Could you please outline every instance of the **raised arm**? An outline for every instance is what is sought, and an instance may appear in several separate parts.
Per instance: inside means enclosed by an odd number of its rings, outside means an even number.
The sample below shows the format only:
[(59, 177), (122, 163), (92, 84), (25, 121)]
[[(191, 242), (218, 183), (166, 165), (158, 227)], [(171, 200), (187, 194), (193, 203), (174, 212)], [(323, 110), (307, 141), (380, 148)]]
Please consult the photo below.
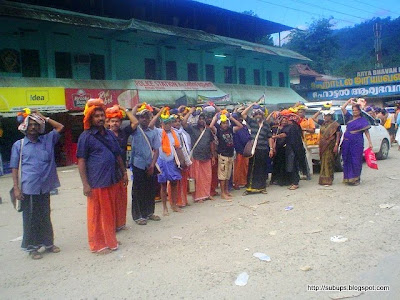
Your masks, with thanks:
[(271, 123), (271, 121), (270, 121), (272, 116), (274, 113), (274, 111), (272, 112), (268, 115), (266, 119), (267, 123)]
[(160, 116), (162, 112), (164, 109), (164, 107), (160, 108), (162, 109), (155, 108), (153, 109), (158, 110), (157, 114), (154, 116), (153, 117), (148, 126), (150, 129), (154, 129), (154, 127), (156, 123), (158, 118), (160, 118)]
[(343, 115), (346, 115), (347, 113), (347, 109), (346, 109), (349, 104), (355, 100), (354, 98), (351, 98), (345, 102), (341, 107), (341, 108)]
[(233, 127), (233, 131), (234, 133), (243, 128), (243, 124), (241, 123), (232, 116), (232, 113), (229, 118), (230, 121), (233, 122), (234, 126)]
[(48, 123), (59, 133), (64, 129), (64, 125), (48, 117), (44, 117), (37, 109), (34, 113), (38, 115), (42, 118)]
[(318, 110), (312, 117), (312, 120), (317, 123), (318, 123), (318, 116), (320, 115), (321, 111), (322, 110)]
[(253, 106), (256, 105), (257, 105), (257, 103), (253, 103), (249, 105), (241, 114), (244, 119), (246, 119), (248, 115), (248, 113)]
[(217, 130), (215, 126), (216, 122), (217, 122), (218, 114), (215, 114), (210, 124), (210, 128), (214, 134), (218, 131)]
[(136, 117), (137, 110), (138, 108), (141, 104), (136, 104), (132, 110), (132, 112), (128, 110), (121, 106), (121, 109), (124, 109), (128, 118), (130, 121), (130, 125), (133, 130), (135, 130), (137, 127), (139, 123), (138, 119)]
[(196, 108), (195, 107), (191, 107), (188, 113), (183, 117), (182, 124), (183, 127), (186, 128), (188, 127), (188, 119), (194, 112)]

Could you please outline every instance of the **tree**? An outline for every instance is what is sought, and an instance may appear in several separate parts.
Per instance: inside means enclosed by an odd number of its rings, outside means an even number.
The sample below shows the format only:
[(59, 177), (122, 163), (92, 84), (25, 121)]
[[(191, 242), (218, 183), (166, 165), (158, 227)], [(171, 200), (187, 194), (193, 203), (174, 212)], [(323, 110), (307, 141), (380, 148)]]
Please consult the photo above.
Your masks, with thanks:
[(337, 37), (333, 35), (332, 25), (331, 22), (332, 18), (327, 19), (323, 18), (314, 21), (310, 24), (307, 30), (295, 30), (290, 33), (289, 38), (290, 41), (284, 46), (299, 53), (313, 60), (310, 65), (313, 69), (321, 73), (328, 72), (331, 70), (331, 62), (339, 48)]

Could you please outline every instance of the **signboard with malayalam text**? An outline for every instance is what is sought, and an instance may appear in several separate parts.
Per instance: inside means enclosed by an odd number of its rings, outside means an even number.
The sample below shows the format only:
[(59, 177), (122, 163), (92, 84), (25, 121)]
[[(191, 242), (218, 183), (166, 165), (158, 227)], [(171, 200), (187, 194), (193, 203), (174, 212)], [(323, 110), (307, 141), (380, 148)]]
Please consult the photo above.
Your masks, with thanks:
[(370, 85), (374, 85), (396, 83), (400, 83), (400, 67), (394, 67), (388, 68), (375, 70), (363, 71), (357, 72), (357, 76), (353, 78), (349, 78), (333, 80), (325, 81), (316, 81), (311, 84), (311, 89), (316, 90), (321, 90), (332, 89), (361, 86)]
[(352, 97), (376, 97), (383, 96), (400, 95), (400, 84), (390, 84), (392, 85), (369, 86), (357, 87), (351, 88), (337, 89), (309, 92), (307, 95), (307, 99), (312, 101), (313, 100), (343, 100), (348, 99)]

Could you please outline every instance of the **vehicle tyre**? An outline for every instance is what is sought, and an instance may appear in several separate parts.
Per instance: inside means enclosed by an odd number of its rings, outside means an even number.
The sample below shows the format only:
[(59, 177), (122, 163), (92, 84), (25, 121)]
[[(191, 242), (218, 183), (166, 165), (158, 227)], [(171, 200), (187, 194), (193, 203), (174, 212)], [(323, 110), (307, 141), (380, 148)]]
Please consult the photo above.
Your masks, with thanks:
[(384, 139), (381, 144), (380, 151), (376, 154), (376, 158), (379, 160), (383, 160), (387, 159), (389, 152), (389, 143), (387, 139)]
[(341, 152), (339, 149), (337, 156), (336, 154), (335, 163), (335, 171), (338, 172), (342, 172), (343, 170), (343, 161)]

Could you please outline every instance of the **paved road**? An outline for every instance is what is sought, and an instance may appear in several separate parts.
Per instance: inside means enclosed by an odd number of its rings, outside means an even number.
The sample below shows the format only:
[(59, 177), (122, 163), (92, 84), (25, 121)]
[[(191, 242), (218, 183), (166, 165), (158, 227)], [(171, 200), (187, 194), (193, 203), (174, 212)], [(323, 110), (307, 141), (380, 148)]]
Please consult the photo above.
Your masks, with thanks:
[[(317, 175), (310, 181), (301, 181), (301, 187), (296, 191), (290, 191), (283, 187), (270, 186), (268, 195), (243, 196), (236, 191), (234, 202), (228, 203), (219, 199), (186, 207), (183, 213), (174, 213), (158, 222), (152, 222), (145, 226), (136, 226), (128, 213), (128, 230), (117, 234), (122, 244), (119, 250), (107, 256), (100, 256), (90, 253), (87, 243), (86, 220), (86, 200), (83, 196), (78, 172), (75, 167), (58, 169), (62, 185), (59, 195), (52, 197), (52, 217), (55, 231), (56, 243), (63, 251), (58, 254), (46, 254), (41, 261), (33, 261), (19, 249), (20, 241), (10, 241), (22, 235), (21, 215), (12, 210), (10, 203), (0, 204), (0, 267), (1, 271), (0, 290), (0, 299), (245, 299), (329, 299), (335, 292), (319, 292), (307, 291), (307, 285), (390, 285), (390, 292), (365, 292), (358, 299), (397, 299), (400, 292), (400, 245), (399, 236), (400, 214), (400, 154), (396, 147), (392, 147), (389, 160), (379, 162), (379, 171), (369, 169), (364, 165), (361, 185), (357, 187), (344, 186), (341, 182), (342, 174), (337, 172), (334, 186), (327, 188), (319, 186)], [(4, 199), (11, 184), (11, 177), (0, 177), (0, 192)], [(234, 284), (237, 275), (245, 271), (250, 275), (247, 286), (239, 287)], [(271, 257), (271, 262), (264, 262), (253, 257), (253, 252), (262, 252)], [(349, 238), (345, 243), (332, 243), (330, 237), (340, 235)], [(390, 209), (380, 207), (381, 203), (395, 205)], [(161, 205), (157, 204), (156, 211), (161, 214)], [(285, 211), (286, 206), (293, 206), (293, 210)]]

